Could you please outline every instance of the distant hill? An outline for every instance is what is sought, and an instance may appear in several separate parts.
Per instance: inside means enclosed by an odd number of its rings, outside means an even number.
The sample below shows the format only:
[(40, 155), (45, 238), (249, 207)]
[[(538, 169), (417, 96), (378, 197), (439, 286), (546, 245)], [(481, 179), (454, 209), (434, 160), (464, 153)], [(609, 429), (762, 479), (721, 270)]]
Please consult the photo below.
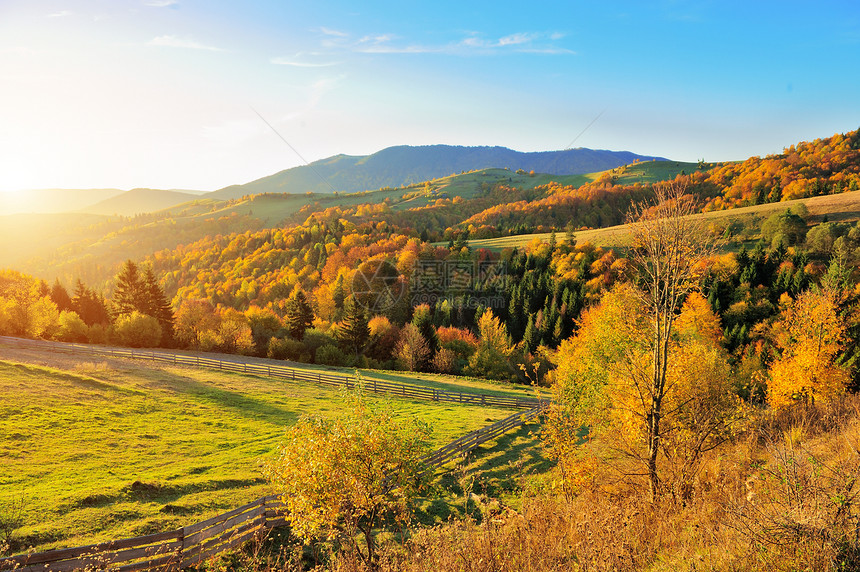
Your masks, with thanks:
[(358, 192), (386, 187), (397, 187), (442, 177), (455, 173), (495, 167), (538, 172), (554, 175), (571, 175), (597, 172), (632, 163), (637, 160), (665, 160), (661, 158), (643, 156), (625, 151), (594, 150), (582, 148), (558, 151), (524, 153), (501, 147), (472, 147), (434, 145), (430, 146), (400, 146), (390, 147), (368, 156), (338, 155), (303, 166), (293, 168), (241, 185), (234, 185), (206, 194), (207, 198), (227, 199), (262, 193), (306, 193)]
[(148, 213), (172, 207), (180, 204), (198, 199), (201, 194), (191, 192), (153, 189), (145, 188), (136, 188), (80, 209), (80, 211), (90, 214), (131, 216), (142, 213)]
[(123, 191), (119, 189), (109, 188), (105, 189), (38, 189), (32, 190), (0, 193), (0, 215), (24, 213), (44, 214), (76, 211), (93, 204), (121, 194)]

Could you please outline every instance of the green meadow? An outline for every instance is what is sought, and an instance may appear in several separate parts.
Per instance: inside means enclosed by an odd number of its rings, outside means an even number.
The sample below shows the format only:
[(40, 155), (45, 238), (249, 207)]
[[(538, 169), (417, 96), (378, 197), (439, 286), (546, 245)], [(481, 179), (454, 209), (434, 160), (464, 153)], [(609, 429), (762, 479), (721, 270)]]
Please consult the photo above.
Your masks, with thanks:
[[(15, 533), (16, 551), (72, 546), (156, 532), (191, 524), (273, 492), (262, 477), (261, 464), (274, 452), (285, 428), (305, 414), (334, 415), (341, 409), (343, 396), (340, 391), (311, 384), (195, 368), (170, 367), (117, 359), (85, 361), (60, 360), (58, 368), (42, 365), (28, 353), (0, 363), (0, 511), (23, 501), (23, 524)], [(434, 426), (433, 447), (441, 446), (466, 433), (510, 415), (511, 410), (369, 396), (374, 402), (386, 399), (398, 414), (419, 417)]]

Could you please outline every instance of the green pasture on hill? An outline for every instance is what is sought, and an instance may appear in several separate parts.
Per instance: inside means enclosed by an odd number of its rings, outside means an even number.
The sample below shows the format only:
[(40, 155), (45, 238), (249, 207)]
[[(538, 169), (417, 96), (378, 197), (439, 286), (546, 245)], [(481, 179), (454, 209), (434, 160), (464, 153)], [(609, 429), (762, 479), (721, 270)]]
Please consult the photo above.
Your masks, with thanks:
[[(342, 405), (340, 391), (311, 384), (194, 368), (152, 366), (148, 363), (98, 358), (61, 369), (11, 361), (0, 362), (0, 511), (24, 499), (24, 525), (15, 531), (18, 552), (31, 547), (37, 550), (79, 545), (173, 529), (219, 514), (271, 492), (260, 471), (260, 463), (275, 450), (285, 428), (305, 414), (335, 415)], [(392, 407), (401, 414), (418, 416), (434, 425), (433, 447), (439, 447), (468, 432), (510, 415), (510, 410), (390, 398)]]
[(690, 174), (698, 169), (698, 163), (671, 161), (658, 161), (654, 160), (635, 163), (609, 170), (609, 172), (615, 175), (618, 184), (631, 185), (637, 183), (651, 183), (675, 179), (677, 175), (682, 173)]
[[(825, 218), (830, 221), (853, 222), (860, 219), (860, 190), (833, 195), (828, 195), (703, 213), (694, 216), (703, 218), (716, 234), (721, 233), (725, 226), (732, 222), (737, 222), (748, 242), (758, 240), (762, 223), (774, 213), (779, 213), (802, 204), (807, 210), (806, 220), (812, 225), (822, 222)], [(589, 242), (596, 246), (608, 248), (624, 248), (630, 244), (629, 228), (625, 225), (579, 231), (573, 233), (578, 244)], [(475, 239), (467, 241), (470, 247), (499, 251), (509, 248), (518, 248), (526, 246), (536, 238), (548, 243), (552, 233), (535, 233), (487, 239)], [(556, 232), (556, 240), (562, 244), (566, 239), (566, 233), (561, 230)]]

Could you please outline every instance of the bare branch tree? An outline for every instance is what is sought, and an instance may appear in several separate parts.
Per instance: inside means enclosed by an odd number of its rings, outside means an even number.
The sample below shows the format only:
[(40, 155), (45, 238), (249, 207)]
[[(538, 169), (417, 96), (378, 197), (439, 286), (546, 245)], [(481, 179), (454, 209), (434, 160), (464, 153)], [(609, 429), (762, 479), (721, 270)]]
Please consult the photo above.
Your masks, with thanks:
[(673, 326), (685, 296), (697, 286), (697, 263), (713, 253), (716, 245), (709, 237), (701, 217), (693, 217), (698, 211), (694, 197), (686, 193), (686, 184), (674, 181), (654, 185), (656, 204), (636, 203), (627, 214), (632, 233), (631, 258), (637, 272), (643, 306), (647, 310), (654, 334), (649, 341), (652, 361), (650, 375), (636, 380), (643, 385), (638, 388), (645, 415), (647, 450), (646, 461), (652, 500), (657, 497), (660, 485), (657, 463), (661, 442), (661, 421), (667, 389), (667, 370)]

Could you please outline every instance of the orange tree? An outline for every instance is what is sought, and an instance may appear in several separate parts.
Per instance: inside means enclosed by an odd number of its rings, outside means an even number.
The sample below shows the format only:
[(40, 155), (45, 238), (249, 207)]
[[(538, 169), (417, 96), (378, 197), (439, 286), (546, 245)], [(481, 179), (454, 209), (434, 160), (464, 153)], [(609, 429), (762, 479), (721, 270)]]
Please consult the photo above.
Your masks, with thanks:
[(288, 511), (287, 517), (294, 533), (306, 542), (325, 539), (350, 546), (370, 569), (376, 568), (377, 560), (374, 530), (386, 524), (405, 524), (411, 516), (411, 502), (426, 485), (428, 474), (421, 458), (428, 450), (429, 426), (415, 419), (403, 419), (395, 416), (388, 407), (372, 405), (358, 391), (349, 395), (342, 414), (335, 418), (305, 417), (288, 430), (276, 456), (265, 467), (268, 478), (279, 491)]

